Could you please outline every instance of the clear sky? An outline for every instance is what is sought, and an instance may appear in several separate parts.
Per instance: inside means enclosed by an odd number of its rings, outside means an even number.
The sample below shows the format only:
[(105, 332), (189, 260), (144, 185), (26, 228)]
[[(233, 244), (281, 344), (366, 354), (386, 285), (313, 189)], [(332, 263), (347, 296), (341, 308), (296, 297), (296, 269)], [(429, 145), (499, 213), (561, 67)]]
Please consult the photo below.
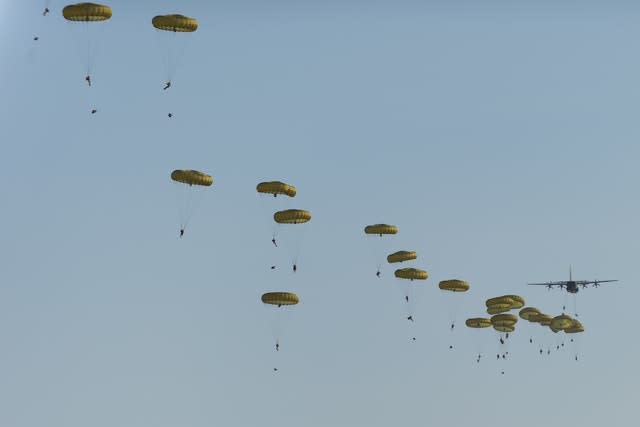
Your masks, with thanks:
[[(634, 320), (640, 244), (639, 147), (640, 5), (626, 1), (225, 1), (112, 1), (113, 19), (88, 29), (96, 45), (91, 89), (86, 86), (81, 45), (87, 35), (62, 19), (60, 1), (0, 1), (0, 220), (0, 425), (8, 427), (339, 426), (482, 425), (495, 420), (526, 426), (555, 425), (629, 425), (636, 416), (640, 352)], [(560, 339), (540, 327), (521, 321), (508, 343), (509, 359), (498, 363), (493, 356), (502, 349), (495, 331), (465, 329), (464, 318), (482, 315), (486, 298), (507, 293), (522, 294), (529, 304), (555, 315), (561, 312), (566, 293), (525, 286), (527, 282), (567, 279), (570, 264), (576, 279), (620, 279), (618, 284), (579, 292), (576, 306), (587, 331), (570, 347), (540, 357), (537, 346), (554, 347)], [(388, 265), (379, 280), (363, 226), (379, 222), (395, 223), (401, 231), (389, 241), (389, 250), (417, 250), (415, 265), (430, 272), (415, 310), (415, 324), (408, 324), (401, 290)], [(162, 40), (149, 23), (153, 15), (178, 12), (198, 19), (200, 28), (188, 37), (171, 89), (163, 92)], [(199, 169), (215, 177), (182, 239), (178, 239), (178, 204), (169, 173), (178, 168)], [(314, 218), (305, 227), (297, 272), (292, 274), (285, 248), (271, 247), (271, 213), (284, 206), (311, 210)], [(259, 300), (269, 290), (294, 290), (302, 300), (285, 320), (280, 352), (274, 352), (270, 313)], [(449, 332), (450, 301), (437, 289), (438, 280), (467, 279), (472, 289), (460, 298), (455, 331)], [(259, 200), (256, 183), (278, 178), (298, 186), (294, 201)], [(40, 16), (46, 2), (52, 13)]]

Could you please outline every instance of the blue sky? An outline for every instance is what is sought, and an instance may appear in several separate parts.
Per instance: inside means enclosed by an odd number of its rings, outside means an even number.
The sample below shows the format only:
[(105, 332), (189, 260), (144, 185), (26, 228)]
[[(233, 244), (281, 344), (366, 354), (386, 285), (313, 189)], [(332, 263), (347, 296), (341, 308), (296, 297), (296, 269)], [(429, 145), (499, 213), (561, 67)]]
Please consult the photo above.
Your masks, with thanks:
[[(44, 2), (0, 2), (0, 189), (4, 230), (0, 246), (0, 426), (22, 427), (226, 425), (384, 426), (410, 423), (465, 425), (501, 416), (522, 426), (627, 424), (634, 415), (640, 351), (631, 322), (637, 297), (635, 262), (639, 249), (637, 139), (639, 7), (629, 2), (360, 2), (236, 2), (156, 1), (153, 6), (112, 1), (113, 18), (93, 32), (97, 46), (92, 88), (87, 88), (78, 48), (84, 36), (61, 18), (62, 3), (52, 0), (50, 16), (40, 16)], [(540, 357), (536, 344), (554, 347), (556, 338), (538, 326), (521, 323), (509, 341), (510, 359), (500, 364), (492, 359), (501, 346), (494, 331), (467, 331), (463, 319), (482, 314), (486, 297), (515, 292), (543, 311), (559, 315), (564, 300), (562, 292), (526, 287), (527, 282), (566, 279), (570, 263), (576, 279), (619, 278), (619, 284), (578, 293), (578, 311), (586, 329), (577, 347)], [(417, 250), (416, 266), (430, 272), (416, 307), (416, 323), (408, 326), (398, 283), (387, 265), (378, 281), (363, 226), (381, 221), (396, 224), (401, 231), (389, 242), (389, 250)], [(189, 39), (170, 91), (163, 92), (162, 50), (150, 22), (153, 15), (176, 12), (198, 18), (200, 27)], [(314, 214), (304, 233), (297, 274), (291, 272), (286, 251), (271, 247), (270, 213), (281, 206), (308, 209)], [(177, 203), (169, 173), (175, 168), (201, 169), (214, 177), (183, 239), (178, 239)], [(269, 313), (259, 296), (269, 290), (294, 290), (302, 300), (287, 319), (279, 353), (274, 352)], [(470, 281), (472, 289), (460, 299), (455, 333), (448, 332), (450, 304), (437, 288), (438, 281), (456, 277)], [(273, 178), (296, 184), (299, 193), (293, 201), (259, 200), (254, 185)], [(479, 350), (486, 356), (480, 364), (474, 362)]]

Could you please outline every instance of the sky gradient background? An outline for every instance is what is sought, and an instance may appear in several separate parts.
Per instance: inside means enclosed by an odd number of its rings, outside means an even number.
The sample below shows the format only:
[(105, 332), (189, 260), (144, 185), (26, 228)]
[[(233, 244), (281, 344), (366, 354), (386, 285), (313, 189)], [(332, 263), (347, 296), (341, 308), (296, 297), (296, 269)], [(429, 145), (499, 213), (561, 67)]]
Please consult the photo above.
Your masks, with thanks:
[[(0, 251), (0, 425), (9, 427), (204, 426), (310, 426), (471, 425), (501, 418), (523, 427), (545, 425), (627, 425), (636, 417), (639, 347), (635, 325), (639, 247), (638, 140), (640, 6), (631, 2), (417, 1), (255, 1), (209, 2), (200, 1), (110, 2), (114, 17), (95, 32), (99, 42), (90, 90), (76, 45), (83, 36), (61, 17), (62, 2), (52, 0), (50, 16), (40, 16), (45, 2), (0, 2), (0, 217), (4, 226)], [(559, 315), (564, 299), (561, 291), (525, 287), (528, 281), (566, 280), (570, 263), (576, 279), (620, 279), (619, 284), (579, 292), (576, 304), (586, 331), (580, 338), (578, 363), (569, 349), (542, 357), (528, 340), (556, 344), (550, 331), (522, 322), (509, 341), (510, 360), (498, 364), (492, 357), (500, 348), (493, 330), (466, 330), (463, 319), (483, 314), (485, 298), (515, 292), (543, 311)], [(417, 250), (416, 266), (430, 271), (412, 325), (407, 325), (401, 293), (388, 265), (378, 281), (363, 226), (381, 221), (399, 225), (389, 250)], [(171, 89), (165, 93), (161, 50), (150, 17), (175, 11), (197, 18), (201, 27), (189, 39)], [(295, 276), (284, 251), (271, 247), (270, 212), (285, 206), (312, 210)], [(178, 239), (177, 204), (169, 173), (178, 168), (199, 169), (215, 177), (183, 239)], [(268, 290), (295, 290), (302, 300), (288, 319), (280, 353), (274, 352), (268, 312), (258, 298)], [(448, 303), (436, 284), (448, 277), (468, 280), (473, 288), (461, 298), (456, 331), (449, 333)], [(257, 182), (276, 178), (297, 185), (298, 197), (272, 208), (254, 192)], [(480, 364), (474, 361), (479, 350), (487, 356)]]

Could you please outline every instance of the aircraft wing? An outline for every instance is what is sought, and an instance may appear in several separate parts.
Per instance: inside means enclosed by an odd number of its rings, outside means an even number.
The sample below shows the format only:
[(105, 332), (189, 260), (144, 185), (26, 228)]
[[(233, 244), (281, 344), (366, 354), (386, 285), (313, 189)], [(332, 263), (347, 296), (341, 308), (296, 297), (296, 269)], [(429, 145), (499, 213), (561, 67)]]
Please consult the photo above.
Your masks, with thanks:
[(591, 284), (598, 285), (602, 283), (612, 282), (616, 282), (619, 280), (596, 280), (592, 281), (576, 281), (576, 284), (582, 286)]
[(550, 287), (555, 286), (565, 286), (569, 283), (565, 281), (557, 281), (559, 282), (555, 282), (535, 283), (528, 283), (528, 285), (548, 286)]

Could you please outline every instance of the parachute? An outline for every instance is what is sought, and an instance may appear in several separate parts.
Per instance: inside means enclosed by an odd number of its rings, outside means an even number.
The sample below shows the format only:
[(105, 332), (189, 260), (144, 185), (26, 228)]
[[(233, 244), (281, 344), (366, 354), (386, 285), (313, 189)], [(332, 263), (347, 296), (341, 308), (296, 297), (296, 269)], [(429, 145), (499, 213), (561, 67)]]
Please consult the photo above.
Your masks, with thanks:
[(556, 332), (560, 330), (564, 330), (569, 328), (573, 325), (574, 319), (567, 315), (562, 314), (553, 318), (550, 323), (550, 328)]
[(365, 234), (371, 234), (378, 235), (381, 237), (384, 235), (392, 235), (397, 234), (398, 230), (397, 226), (393, 225), (383, 224), (375, 224), (366, 226), (364, 230)]
[(161, 44), (163, 43), (166, 56), (166, 80), (164, 90), (168, 89), (171, 85), (175, 72), (183, 54), (186, 46), (186, 42), (188, 38), (177, 34), (192, 33), (198, 29), (198, 23), (196, 19), (179, 14), (170, 14), (168, 15), (160, 15), (153, 17), (151, 22), (153, 27), (160, 33), (160, 37), (164, 39)]
[(486, 318), (470, 318), (465, 321), (466, 326), (470, 328), (486, 328), (492, 326), (491, 320)]
[(70, 21), (80, 21), (84, 22), (103, 21), (110, 19), (112, 16), (112, 11), (109, 6), (92, 3), (77, 3), (79, 4), (74, 4), (64, 7), (62, 13), (64, 18)]
[(390, 263), (395, 263), (418, 259), (417, 258), (417, 256), (416, 252), (412, 251), (398, 251), (396, 252), (391, 254), (387, 256), (387, 262)]
[(258, 193), (262, 193), (271, 194), (275, 197), (279, 195), (285, 195), (293, 198), (296, 194), (296, 190), (295, 186), (278, 181), (271, 181), (269, 182), (262, 182), (258, 184), (256, 189)]
[(271, 305), (282, 306), (297, 305), (299, 302), (299, 297), (295, 293), (287, 292), (267, 292), (269, 293), (264, 293), (261, 297), (262, 302)]
[(161, 15), (155, 16), (152, 20), (152, 25), (159, 30), (174, 32), (193, 32), (197, 30), (198, 24), (196, 19), (177, 14), (172, 14), (168, 15)]
[[(369, 225), (364, 228), (364, 232), (369, 238), (374, 240), (371, 244), (371, 249), (374, 260), (375, 259), (377, 271), (375, 276), (380, 277), (384, 254), (389, 252), (388, 246), (389, 242), (387, 238), (383, 238), (383, 236), (394, 235), (398, 233), (398, 227), (394, 225), (384, 224), (372, 224), (374, 225)], [(386, 260), (390, 263), (400, 261), (390, 261), (391, 254)], [(403, 256), (399, 255), (392, 258), (394, 259)], [(400, 254), (398, 253), (392, 255)]]
[(80, 3), (64, 6), (62, 13), (63, 17), (68, 21), (75, 23), (81, 23), (85, 24), (86, 30), (84, 35), (77, 37), (86, 45), (81, 47), (80, 51), (85, 58), (84, 60), (86, 69), (86, 74), (85, 79), (90, 87), (91, 85), (91, 76), (93, 69), (96, 42), (94, 34), (89, 34), (89, 23), (95, 23), (109, 20), (112, 16), (112, 11), (109, 6), (95, 3)]
[(577, 319), (573, 319), (573, 321), (570, 327), (566, 328), (565, 328), (564, 332), (569, 334), (580, 333), (585, 331), (584, 327), (581, 322), (580, 323)]
[(279, 291), (277, 292), (268, 292), (261, 295), (261, 300), (265, 305), (265, 307), (274, 308), (276, 310), (269, 310), (271, 315), (270, 324), (275, 342), (275, 350), (279, 352), (280, 342), (284, 327), (284, 316), (291, 313), (291, 311), (287, 309), (299, 304), (299, 298), (295, 293)]
[(504, 313), (506, 314), (498, 314), (491, 317), (490, 321), (493, 326), (510, 326), (514, 327), (518, 320), (518, 317), (512, 314)]
[(308, 222), (311, 218), (311, 214), (309, 211), (296, 209), (288, 209), (290, 210), (279, 211), (274, 214), (274, 221), (279, 224), (302, 224)]
[(520, 318), (521, 318), (528, 321), (532, 321), (531, 318), (536, 315), (540, 314), (540, 312), (537, 308), (533, 307), (526, 307), (522, 309), (521, 309), (519, 313)]
[(186, 228), (197, 208), (203, 193), (199, 188), (202, 187), (210, 187), (213, 183), (213, 179), (211, 176), (199, 171), (193, 170), (174, 170), (171, 174), (171, 179), (177, 183), (177, 194), (179, 209), (180, 234), (181, 238)]
[(464, 292), (468, 291), (469, 287), (468, 282), (461, 280), (454, 279), (450, 280), (444, 280), (439, 283), (439, 289), (454, 292)]
[[(294, 273), (297, 268), (298, 259), (304, 233), (306, 227), (300, 227), (301, 224), (305, 224), (311, 220), (311, 212), (299, 209), (289, 209), (274, 213), (273, 218), (275, 222), (281, 226), (286, 226), (288, 229), (286, 233), (281, 232), (280, 234), (284, 234), (285, 245), (290, 255)], [(276, 239), (276, 233), (274, 233), (273, 239)], [(292, 225), (296, 226), (291, 229)]]
[(190, 185), (211, 186), (213, 182), (213, 178), (211, 176), (196, 170), (174, 170), (171, 174), (171, 179), (175, 181)]
[(414, 268), (404, 268), (395, 270), (394, 275), (398, 278), (412, 280), (410, 281), (417, 280), (425, 280), (428, 278), (428, 274), (426, 271)]

